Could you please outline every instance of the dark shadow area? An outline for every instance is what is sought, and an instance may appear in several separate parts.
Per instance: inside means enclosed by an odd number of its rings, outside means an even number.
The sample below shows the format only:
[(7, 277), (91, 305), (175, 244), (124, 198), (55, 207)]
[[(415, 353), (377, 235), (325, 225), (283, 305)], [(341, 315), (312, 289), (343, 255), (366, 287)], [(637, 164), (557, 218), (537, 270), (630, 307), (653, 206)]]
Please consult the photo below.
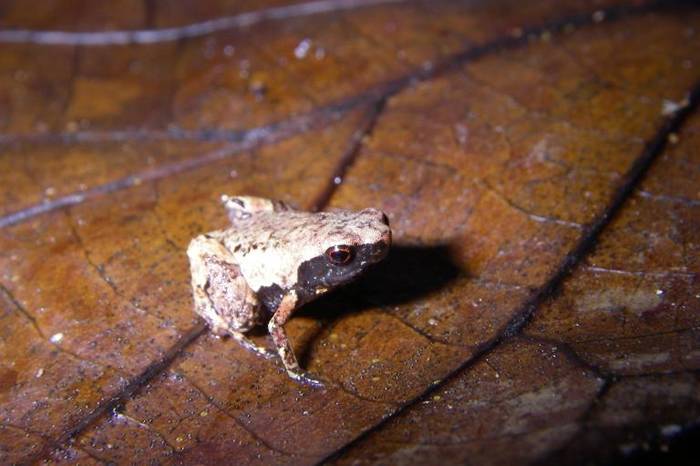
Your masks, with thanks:
[(304, 306), (296, 315), (312, 317), (325, 323), (319, 330), (307, 338), (307, 344), (303, 344), (303, 351), (298, 355), (301, 366), (306, 367), (313, 344), (323, 330), (336, 319), (372, 307), (394, 306), (415, 300), (442, 289), (466, 271), (459, 268), (452, 259), (448, 245), (428, 246), (399, 246), (393, 246), (388, 257), (382, 262), (374, 266), (355, 282), (339, 288)]
[(449, 245), (441, 245), (428, 247), (422, 246), (398, 246), (392, 248), (386, 260), (378, 264), (371, 269), (357, 281), (339, 291), (360, 298), (374, 306), (389, 306), (411, 301), (441, 289), (461, 275), (467, 272), (458, 267), (452, 259)]
[(374, 266), (356, 281), (339, 288), (304, 306), (300, 314), (322, 319), (336, 314), (360, 311), (368, 307), (396, 305), (414, 300), (444, 287), (464, 272), (452, 261), (448, 245), (440, 245), (431, 247), (409, 246), (393, 246), (388, 257), (382, 262)]
[(645, 441), (639, 443), (639, 448), (627, 456), (620, 454), (607, 464), (613, 465), (630, 466), (673, 465), (688, 466), (697, 464), (700, 441), (700, 426), (696, 425), (683, 430), (681, 426), (677, 425), (680, 432), (666, 437), (659, 435), (657, 429), (652, 430), (653, 434), (647, 435)]

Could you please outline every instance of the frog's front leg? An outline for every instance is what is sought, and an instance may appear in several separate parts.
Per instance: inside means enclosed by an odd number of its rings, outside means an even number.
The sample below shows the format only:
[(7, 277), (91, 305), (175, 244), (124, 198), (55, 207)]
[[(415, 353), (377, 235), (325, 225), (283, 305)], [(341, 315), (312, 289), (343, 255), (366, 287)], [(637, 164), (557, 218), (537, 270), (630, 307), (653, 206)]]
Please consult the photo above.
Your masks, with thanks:
[(243, 333), (230, 330), (228, 330), (228, 334), (233, 338), (242, 346), (248, 350), (254, 352), (267, 359), (273, 359), (276, 357), (275, 353), (271, 351), (264, 347), (257, 345), (247, 337)]
[(217, 238), (207, 235), (200, 235), (192, 240), (187, 251), (190, 262), (195, 311), (204, 318), (214, 333), (220, 336), (230, 335), (246, 348), (269, 358), (275, 355), (268, 350), (256, 345), (243, 334), (261, 322), (261, 310), (256, 297), (241, 274), (234, 257)]
[(316, 386), (323, 386), (322, 382), (311, 377), (301, 369), (291, 346), (285, 330), (284, 325), (289, 319), (296, 308), (298, 299), (295, 291), (293, 290), (284, 295), (281, 301), (268, 324), (268, 329), (274, 344), (289, 376), (296, 380)]

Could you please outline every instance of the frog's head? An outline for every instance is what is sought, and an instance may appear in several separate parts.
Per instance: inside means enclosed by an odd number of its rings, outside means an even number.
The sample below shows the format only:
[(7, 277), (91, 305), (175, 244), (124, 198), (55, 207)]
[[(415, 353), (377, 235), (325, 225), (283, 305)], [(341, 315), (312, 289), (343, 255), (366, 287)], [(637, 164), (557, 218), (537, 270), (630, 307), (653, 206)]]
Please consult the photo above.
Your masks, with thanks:
[(304, 260), (298, 267), (297, 285), (308, 293), (319, 295), (328, 290), (351, 281), (371, 265), (385, 258), (391, 244), (391, 231), (387, 215), (376, 209), (367, 209), (357, 212), (340, 211), (315, 214), (320, 217), (314, 237), (317, 241), (313, 246), (315, 252), (311, 259)]

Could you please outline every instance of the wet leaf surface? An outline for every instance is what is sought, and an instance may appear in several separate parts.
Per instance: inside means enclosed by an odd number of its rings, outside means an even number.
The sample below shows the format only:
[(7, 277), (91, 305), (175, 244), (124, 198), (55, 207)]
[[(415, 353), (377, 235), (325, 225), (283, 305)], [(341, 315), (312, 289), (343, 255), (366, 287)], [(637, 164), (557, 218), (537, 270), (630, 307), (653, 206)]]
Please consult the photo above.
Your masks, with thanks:
[[(696, 116), (700, 11), (691, 5), (632, 2), (541, 2), (523, 9), (515, 2), (394, 2), (338, 0), (303, 4), (244, 2), (120, 2), (108, 9), (93, 2), (45, 5), (32, 12), (15, 1), (1, 5), (0, 100), (0, 461), (7, 464), (43, 461), (92, 463), (127, 462), (274, 464), (464, 464), (575, 464), (633, 454), (651, 440), (660, 444), (698, 422), (700, 194), (700, 119)], [(224, 192), (276, 197), (303, 209), (378, 207), (390, 216), (396, 244), (389, 258), (355, 283), (304, 308), (286, 327), (303, 365), (327, 383), (322, 390), (290, 381), (277, 362), (260, 359), (228, 339), (215, 338), (193, 314), (185, 247), (192, 236), (227, 224), (217, 198)]]

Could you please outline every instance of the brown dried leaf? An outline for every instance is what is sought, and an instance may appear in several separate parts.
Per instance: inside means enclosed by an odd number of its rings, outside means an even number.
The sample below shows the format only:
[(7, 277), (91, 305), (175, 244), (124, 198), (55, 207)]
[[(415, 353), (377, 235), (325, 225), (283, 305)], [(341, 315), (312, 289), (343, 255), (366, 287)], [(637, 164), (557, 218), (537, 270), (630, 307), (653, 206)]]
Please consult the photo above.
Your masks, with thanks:
[[(72, 8), (45, 6), (29, 11), (13, 1), (4, 7), (0, 59), (0, 266), (0, 462), (141, 462), (269, 464), (356, 463), (570, 463), (632, 451), (651, 431), (674, 432), (697, 419), (699, 213), (698, 118), (682, 119), (696, 103), (699, 10), (689, 7), (608, 1), (591, 11), (589, 3), (543, 1), (524, 9), (515, 2), (397, 2), (332, 0), (291, 6), (281, 2), (193, 2), (175, 7), (170, 1), (121, 3), (107, 10), (93, 1)], [(375, 206), (391, 217), (396, 245), (389, 259), (352, 285), (307, 307), (287, 325), (295, 350), (309, 370), (329, 382), (323, 390), (291, 382), (275, 361), (262, 360), (229, 340), (211, 337), (192, 311), (185, 247), (192, 235), (226, 225), (217, 199), (221, 193), (244, 193), (281, 199), (302, 208)], [(110, 30), (117, 32), (43, 34), (48, 30)]]

